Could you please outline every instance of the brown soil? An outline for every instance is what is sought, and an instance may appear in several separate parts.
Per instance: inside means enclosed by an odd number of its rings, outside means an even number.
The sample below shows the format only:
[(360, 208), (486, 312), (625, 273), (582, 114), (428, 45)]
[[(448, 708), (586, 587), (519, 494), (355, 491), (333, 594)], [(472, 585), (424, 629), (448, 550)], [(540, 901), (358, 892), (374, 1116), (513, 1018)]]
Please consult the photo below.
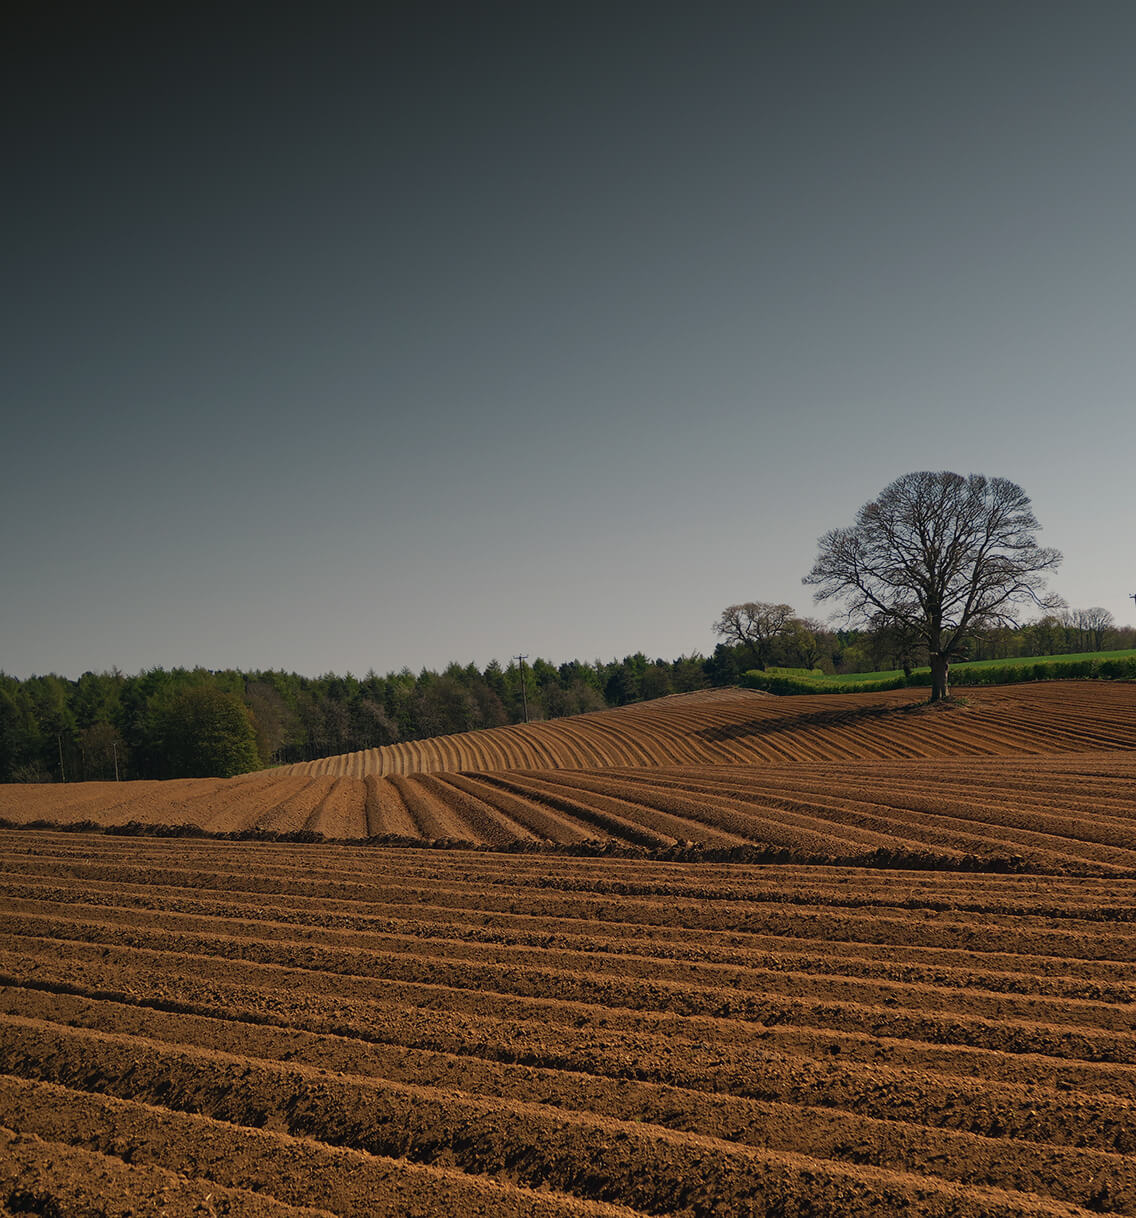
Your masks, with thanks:
[(927, 705), (925, 689), (863, 694), (776, 697), (741, 689), (706, 690), (553, 721), (476, 731), (406, 743), (285, 767), (278, 774), (393, 774), (524, 769), (588, 769), (628, 766), (812, 763), (830, 761), (1025, 755), (1136, 748), (1136, 687), (1130, 682), (1064, 681), (966, 690), (966, 700), (944, 709)]
[(140, 839), (8, 831), (0, 835), (0, 1126), (4, 1126), (0, 1206), (42, 1213), (210, 1213), (328, 1212), (338, 1214), (1136, 1214), (1136, 880), (653, 863), (631, 860), (539, 859), (474, 853)]
[[(1068, 683), (975, 692), (967, 706), (929, 712), (907, 694), (783, 699), (723, 690), (550, 723), (449, 737), (229, 780), (1, 788), (0, 889), (0, 1213), (45, 1215), (650, 1215), (713, 1216), (1136, 1214), (1136, 685)], [(105, 828), (109, 833), (49, 832), (42, 823)], [(310, 843), (320, 838), (380, 841), (382, 848)], [(215, 840), (242, 831), (275, 841)], [(615, 848), (627, 857), (571, 857)]]
[[(1011, 870), (1059, 874), (1136, 875), (1136, 684), (1068, 682), (978, 691), (967, 706), (934, 713), (913, 703), (911, 691), (843, 697), (771, 698), (741, 691), (715, 691), (563, 720), (397, 746), (405, 765), (380, 750), (372, 773), (361, 754), (228, 780), (0, 787), (0, 823), (48, 827), (83, 826), (121, 832), (290, 835), (311, 840), (370, 840), (594, 852), (610, 848), (657, 857), (744, 860)], [(477, 764), (465, 773), (442, 769)]]

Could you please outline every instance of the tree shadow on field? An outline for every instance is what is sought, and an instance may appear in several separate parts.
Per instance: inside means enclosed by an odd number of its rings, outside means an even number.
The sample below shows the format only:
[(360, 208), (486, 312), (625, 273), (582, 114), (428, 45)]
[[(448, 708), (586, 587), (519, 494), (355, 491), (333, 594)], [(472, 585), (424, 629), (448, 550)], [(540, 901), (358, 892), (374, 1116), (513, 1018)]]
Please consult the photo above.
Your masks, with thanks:
[(906, 702), (895, 705), (880, 705), (812, 711), (778, 717), (771, 717), (700, 729), (693, 735), (708, 742), (722, 742), (775, 736), (805, 728), (854, 725), (858, 723), (895, 719), (930, 713), (935, 714), (955, 709), (966, 704), (962, 701), (949, 699), (935, 703), (923, 698), (913, 702)]

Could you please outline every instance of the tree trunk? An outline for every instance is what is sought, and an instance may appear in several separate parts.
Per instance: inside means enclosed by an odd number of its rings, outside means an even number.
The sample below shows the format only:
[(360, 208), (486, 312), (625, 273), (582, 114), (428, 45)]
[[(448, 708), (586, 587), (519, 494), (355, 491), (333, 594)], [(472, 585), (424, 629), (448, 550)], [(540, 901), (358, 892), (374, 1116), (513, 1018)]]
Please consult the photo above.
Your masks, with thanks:
[(949, 664), (948, 657), (938, 652), (932, 652), (930, 656), (931, 682), (931, 701), (933, 702), (949, 698), (949, 682), (948, 678)]

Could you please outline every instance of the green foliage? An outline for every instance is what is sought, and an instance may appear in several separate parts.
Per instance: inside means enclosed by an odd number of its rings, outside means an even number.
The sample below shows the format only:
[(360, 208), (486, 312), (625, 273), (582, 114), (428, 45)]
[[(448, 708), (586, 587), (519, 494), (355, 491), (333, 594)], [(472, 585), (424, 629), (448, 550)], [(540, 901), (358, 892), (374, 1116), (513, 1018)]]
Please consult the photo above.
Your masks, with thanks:
[(44, 763), (46, 741), (38, 722), (30, 692), (19, 682), (0, 674), (0, 773), (9, 781), (51, 781), (52, 776)]
[[(1036, 656), (969, 662), (952, 665), (949, 675), (953, 686), (968, 686), (1009, 684), (1039, 680), (1078, 679), (1136, 679), (1136, 649), (1111, 652), (1106, 651), (1059, 656)], [(930, 686), (930, 669), (923, 667), (914, 670), (908, 678), (901, 670), (833, 675), (814, 670), (781, 668), (747, 671), (741, 681), (744, 686), (777, 694), (850, 693)]]
[(256, 745), (256, 732), (251, 714), (237, 696), (211, 684), (198, 684), (182, 690), (157, 714), (156, 720), (167, 777), (230, 777), (258, 768), (259, 762)]
[(1017, 666), (1090, 663), (1131, 659), (1136, 658), (1136, 648), (1129, 649), (1085, 652), (1052, 655), (1042, 654), (1003, 659), (968, 661), (952, 667), (952, 676), (957, 671), (964, 670), (972, 672), (994, 668), (1011, 668)]
[(836, 677), (813, 670), (768, 669), (764, 671), (752, 670), (745, 672), (740, 682), (743, 686), (779, 695), (877, 692), (905, 687), (909, 682), (901, 671), (889, 676), (876, 675), (860, 679), (854, 676)]
[[(0, 673), (0, 782), (37, 782), (161, 778), (194, 773), (240, 772), (258, 765), (283, 764), (379, 747), (393, 742), (520, 722), (525, 714), (521, 671), (515, 662), (504, 668), (495, 660), (482, 671), (474, 664), (450, 664), (443, 673), (402, 671), (381, 676), (372, 671), (363, 678), (329, 673), (315, 678), (277, 671), (150, 669), (136, 675), (84, 673), (76, 682), (53, 676), (20, 681)], [(610, 689), (620, 703), (707, 687), (713, 680), (706, 660), (695, 654), (670, 662), (638, 653), (620, 660), (567, 663), (556, 667), (537, 656), (525, 665), (524, 688), (530, 720), (597, 711), (610, 705), (604, 691)], [(227, 745), (210, 737), (206, 720), (188, 713), (201, 688), (212, 688), (245, 711), (253, 727), (256, 758), (248, 756), (243, 725), (230, 725)], [(202, 741), (190, 738), (200, 729)]]
[[(278, 671), (151, 669), (135, 675), (84, 673), (77, 681), (39, 676), (22, 681), (0, 673), (0, 782), (106, 781), (202, 773), (221, 774), (375, 748), (401, 740), (520, 722), (523, 716), (520, 667), (493, 662), (485, 666), (451, 664), (445, 671), (309, 677)], [(525, 664), (525, 683), (530, 719), (555, 718), (713, 686), (745, 684), (779, 693), (860, 692), (927, 683), (927, 669), (913, 669), (909, 680), (885, 663), (900, 659), (887, 640), (857, 631), (830, 632), (806, 622), (818, 659), (806, 640), (788, 631), (776, 641), (772, 658), (778, 666), (742, 678), (747, 648), (719, 643), (711, 657), (692, 655), (669, 661), (636, 653), (621, 659), (567, 662), (556, 667), (536, 656)], [(1046, 656), (1039, 653), (954, 665), (951, 675), (957, 685), (1068, 677), (1136, 678), (1136, 629), (1110, 627), (1108, 640), (1128, 649)], [(203, 688), (212, 688), (243, 713), (219, 739), (209, 735), (207, 715), (198, 721), (188, 710)], [(1025, 628), (1018, 632), (999, 631), (977, 639), (974, 647), (1011, 655), (1042, 635), (1063, 646), (1077, 636)], [(248, 749), (247, 724), (253, 728), (253, 754)], [(203, 743), (189, 738), (200, 729)]]
[(1035, 680), (1080, 679), (1136, 679), (1136, 652), (1102, 652), (1068, 656), (1028, 658), (998, 662), (993, 661), (959, 665), (951, 669), (952, 683), (958, 685), (1002, 684)]

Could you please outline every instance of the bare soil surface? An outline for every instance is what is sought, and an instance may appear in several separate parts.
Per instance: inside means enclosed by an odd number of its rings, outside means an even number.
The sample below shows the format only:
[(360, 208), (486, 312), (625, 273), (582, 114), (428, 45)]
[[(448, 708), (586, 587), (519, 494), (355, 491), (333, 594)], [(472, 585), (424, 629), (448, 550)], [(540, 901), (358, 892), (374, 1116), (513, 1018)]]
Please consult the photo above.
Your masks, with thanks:
[(934, 707), (926, 704), (927, 690), (912, 689), (861, 694), (775, 697), (740, 688), (699, 691), (552, 721), (462, 733), (297, 764), (277, 772), (288, 774), (361, 775), (528, 769), (588, 769), (647, 766), (802, 763), (979, 756), (1026, 755), (1136, 748), (1136, 687), (1130, 682), (1065, 681), (965, 689), (959, 703)]
[(308, 845), (103, 837), (24, 830), (0, 832), (0, 1207), (34, 1213), (630, 1214), (739, 1215), (1136, 1213), (1136, 881), (1119, 878), (687, 864)]
[(976, 691), (970, 704), (940, 709), (914, 703), (912, 691), (842, 697), (772, 698), (743, 691), (709, 691), (565, 720), (449, 737), (376, 751), (372, 766), (361, 753), (229, 780), (0, 786), (0, 825), (82, 829), (128, 834), (187, 834), (442, 845), (594, 854), (612, 850), (643, 857), (1016, 871), (1136, 877), (1136, 683), (1061, 682)]
[(919, 707), (912, 693), (779, 699), (717, 690), (566, 720), (437, 739), (228, 780), (0, 788), (0, 1215), (533, 1215), (815, 1218), (820, 1215), (1136, 1215), (1136, 684), (1064, 683), (975, 691), (967, 706)]

